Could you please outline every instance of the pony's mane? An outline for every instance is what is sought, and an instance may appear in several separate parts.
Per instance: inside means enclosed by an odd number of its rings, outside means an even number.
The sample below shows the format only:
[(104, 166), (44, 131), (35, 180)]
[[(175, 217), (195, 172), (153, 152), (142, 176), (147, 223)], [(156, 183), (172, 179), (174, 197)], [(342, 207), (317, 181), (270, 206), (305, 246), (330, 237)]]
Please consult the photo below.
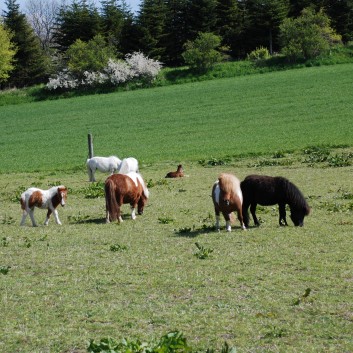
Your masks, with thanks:
[(58, 193), (58, 190), (61, 189), (65, 189), (67, 188), (63, 185), (57, 185), (59, 186), (54, 186), (48, 190), (51, 196), (56, 195), (54, 194)]
[(135, 181), (135, 178), (138, 179), (141, 184), (142, 185), (144, 194), (146, 198), (149, 198), (149, 191), (145, 184), (145, 183), (141, 174), (136, 172), (130, 172), (127, 174), (125, 174)]
[(223, 173), (219, 175), (218, 179), (220, 188), (225, 192), (228, 193), (237, 193), (237, 187), (239, 187), (240, 183), (240, 182), (238, 179), (238, 178), (231, 174), (225, 173)]
[(310, 208), (301, 191), (291, 182), (285, 178), (281, 178), (283, 179), (284, 187), (284, 191), (291, 202), (293, 207), (303, 209), (306, 211), (306, 215), (310, 214)]

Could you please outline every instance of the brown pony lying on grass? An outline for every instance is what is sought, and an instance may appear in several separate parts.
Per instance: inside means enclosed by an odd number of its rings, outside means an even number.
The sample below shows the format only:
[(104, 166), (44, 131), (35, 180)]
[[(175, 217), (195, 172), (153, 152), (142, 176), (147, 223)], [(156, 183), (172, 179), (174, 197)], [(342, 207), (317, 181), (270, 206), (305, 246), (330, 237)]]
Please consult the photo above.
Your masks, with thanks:
[(184, 177), (184, 173), (182, 165), (180, 164), (179, 166), (178, 164), (177, 171), (173, 172), (169, 172), (165, 177), (166, 178), (173, 178)]

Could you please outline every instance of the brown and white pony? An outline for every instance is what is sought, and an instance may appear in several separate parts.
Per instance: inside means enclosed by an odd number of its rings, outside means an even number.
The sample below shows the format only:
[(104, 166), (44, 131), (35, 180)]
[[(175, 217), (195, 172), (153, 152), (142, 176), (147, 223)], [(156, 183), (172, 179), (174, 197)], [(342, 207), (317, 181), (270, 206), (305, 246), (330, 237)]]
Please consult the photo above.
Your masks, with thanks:
[(135, 209), (137, 205), (139, 215), (143, 215), (144, 206), (149, 196), (149, 192), (141, 175), (135, 172), (131, 172), (127, 174), (114, 174), (108, 177), (105, 182), (106, 217), (106, 223), (118, 220), (119, 224), (122, 220), (120, 208), (124, 204), (130, 203), (131, 208), (131, 218), (136, 219)]
[(33, 227), (38, 226), (34, 218), (34, 209), (35, 207), (48, 210), (46, 218), (44, 225), (48, 225), (50, 216), (53, 213), (57, 224), (61, 225), (57, 210), (56, 209), (58, 205), (64, 206), (66, 202), (68, 189), (65, 186), (62, 185), (58, 186), (54, 186), (48, 190), (44, 190), (37, 188), (30, 188), (21, 194), (20, 202), (21, 204), (21, 208), (23, 211), (22, 219), (20, 225), (24, 227), (26, 219), (28, 213), (31, 219)]
[(182, 165), (180, 164), (179, 166), (178, 164), (177, 171), (173, 172), (169, 172), (165, 177), (166, 178), (173, 178), (184, 177), (184, 173)]
[(212, 198), (214, 206), (216, 219), (216, 228), (219, 232), (220, 228), (219, 222), (220, 220), (220, 213), (222, 213), (226, 222), (226, 229), (229, 233), (231, 230), (231, 222), (232, 212), (236, 211), (238, 219), (241, 225), (242, 229), (246, 229), (243, 219), (242, 210), (242, 205), (243, 199), (242, 192), (240, 186), (240, 182), (237, 177), (231, 174), (225, 173), (219, 174), (218, 180), (214, 184), (212, 190)]

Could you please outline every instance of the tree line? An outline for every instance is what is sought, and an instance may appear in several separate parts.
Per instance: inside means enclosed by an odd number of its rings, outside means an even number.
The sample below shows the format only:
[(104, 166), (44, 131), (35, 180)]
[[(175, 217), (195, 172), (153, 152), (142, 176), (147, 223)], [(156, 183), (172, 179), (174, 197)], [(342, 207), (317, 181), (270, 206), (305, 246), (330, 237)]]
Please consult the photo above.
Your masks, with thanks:
[[(0, 81), (3, 87), (21, 87), (46, 82), (51, 74), (58, 72), (67, 66), (71, 54), (81, 45), (81, 56), (87, 48), (86, 44), (94, 41), (94, 47), (104, 47), (104, 56), (112, 56), (117, 59), (123, 59), (128, 53), (141, 52), (148, 57), (173, 67), (185, 64), (185, 51), (188, 45), (199, 38), (200, 33), (211, 33), (219, 38), (217, 50), (230, 60), (244, 58), (250, 53), (258, 48), (266, 48), (271, 55), (284, 49), (289, 58), (298, 45), (295, 41), (285, 45), (283, 41), (288, 36), (302, 36), (304, 32), (297, 31), (299, 26), (305, 26), (305, 21), (298, 23), (294, 29), (289, 26), (306, 11), (306, 14), (321, 13), (321, 20), (314, 19), (315, 25), (324, 26), (328, 31), (323, 30), (322, 37), (329, 36), (329, 40), (348, 42), (353, 39), (353, 0), (168, 0), (142, 0), (137, 13), (133, 13), (125, 0), (101, 0), (98, 6), (87, 0), (28, 0), (26, 14), (20, 11), (17, 0), (6, 0), (0, 27)], [(307, 16), (307, 24), (313, 24), (313, 19)], [(286, 33), (283, 33), (283, 25), (287, 22)], [(102, 53), (96, 48), (94, 53)]]

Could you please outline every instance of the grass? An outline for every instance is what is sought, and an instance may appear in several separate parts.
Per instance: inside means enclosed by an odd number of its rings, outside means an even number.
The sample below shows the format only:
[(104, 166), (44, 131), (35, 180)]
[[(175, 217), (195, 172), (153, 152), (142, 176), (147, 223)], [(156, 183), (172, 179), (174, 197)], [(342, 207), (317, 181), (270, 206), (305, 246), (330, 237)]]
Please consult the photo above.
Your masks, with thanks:
[(0, 172), (37, 171), (80, 168), (84, 165), (87, 154), (87, 133), (93, 133), (95, 155), (116, 155), (120, 157), (135, 156), (142, 163), (146, 164), (169, 160), (176, 161), (231, 157), (285, 150), (292, 151), (304, 148), (309, 145), (352, 145), (351, 116), (353, 97), (351, 72), (352, 64), (303, 69), (228, 79), (224, 79), (119, 93), (81, 97), (56, 101), (46, 101), (33, 104), (2, 106), (0, 119), (2, 156)]
[[(352, 202), (353, 186), (351, 180), (352, 166), (334, 168), (320, 161), (310, 164), (305, 162), (309, 152), (299, 151), (291, 154), (231, 159), (223, 165), (203, 165), (193, 161), (184, 163), (186, 177), (165, 182), (164, 175), (173, 166), (167, 162), (153, 163), (142, 168), (143, 177), (149, 181), (151, 197), (143, 215), (133, 221), (129, 219), (129, 206), (123, 206), (123, 224), (104, 224), (104, 198), (98, 194), (92, 199), (84, 169), (73, 171), (11, 173), (0, 175), (0, 189), (2, 241), (0, 245), (0, 289), (2, 310), (0, 352), (86, 352), (90, 340), (98, 341), (105, 337), (138, 339), (148, 342), (172, 330), (181, 330), (194, 350), (221, 349), (225, 341), (241, 352), (352, 352), (353, 308), (351, 304), (352, 282)], [(224, 171), (234, 172), (240, 179), (253, 172), (288, 177), (302, 190), (313, 210), (302, 229), (291, 225), (285, 228), (278, 226), (278, 210), (274, 207), (260, 207), (257, 213), (261, 221), (261, 227), (242, 231), (236, 221), (232, 233), (225, 232), (224, 225), (220, 233), (213, 231), (214, 217), (210, 195), (211, 187), (218, 174)], [(52, 220), (48, 227), (19, 227), (20, 209), (17, 199), (18, 191), (34, 182), (42, 188), (61, 182), (70, 188), (67, 206), (58, 210), (63, 226), (57, 226)], [(256, 166), (259, 160), (287, 160), (283, 165)], [(35, 216), (38, 221), (44, 222), (46, 212), (36, 209)], [(330, 154), (351, 153), (352, 148), (329, 150)], [(99, 173), (100, 182), (106, 177)]]
[[(352, 91), (352, 64), (318, 67), (134, 91), (3, 106), (0, 119), (2, 158), (0, 166), (0, 307), (0, 352), (45, 353), (87, 352), (89, 342), (111, 337), (151, 342), (174, 330), (183, 332), (194, 351), (221, 350), (225, 341), (240, 352), (353, 352), (352, 261), (352, 234), (353, 188), (352, 180), (353, 144), (351, 131)], [(276, 207), (259, 207), (257, 213), (262, 226), (243, 232), (236, 222), (231, 233), (214, 231), (214, 215), (210, 195), (212, 185), (220, 172), (232, 172), (242, 179), (250, 173), (286, 176), (300, 188), (313, 210), (302, 228), (288, 227), (278, 227), (278, 211)], [(123, 206), (123, 224), (104, 224), (105, 204), (102, 188), (106, 175), (99, 174), (99, 182), (88, 184), (84, 164), (87, 153), (87, 132), (93, 133), (95, 154), (137, 157), (151, 194), (145, 213), (135, 221), (129, 220), (129, 206)], [(21, 215), (18, 199), (22, 191), (32, 185), (46, 189), (64, 183), (69, 189), (67, 206), (58, 210), (63, 226), (57, 226), (52, 219), (48, 227), (19, 227)], [(163, 177), (179, 163), (183, 164), (186, 177), (169, 181)], [(35, 218), (43, 225), (46, 212), (36, 209)]]

